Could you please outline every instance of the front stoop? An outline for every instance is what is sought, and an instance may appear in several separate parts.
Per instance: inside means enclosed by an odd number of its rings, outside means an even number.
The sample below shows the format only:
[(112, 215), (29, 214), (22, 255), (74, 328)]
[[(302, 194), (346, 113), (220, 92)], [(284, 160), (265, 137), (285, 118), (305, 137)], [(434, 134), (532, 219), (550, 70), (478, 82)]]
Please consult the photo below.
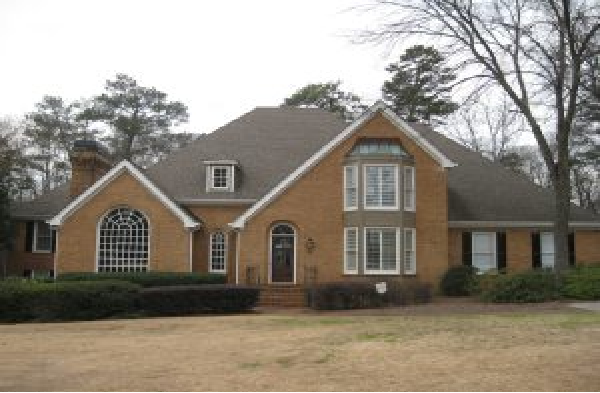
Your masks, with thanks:
[(294, 285), (275, 285), (266, 285), (261, 287), (259, 302), (258, 307), (306, 307), (306, 299), (304, 286)]

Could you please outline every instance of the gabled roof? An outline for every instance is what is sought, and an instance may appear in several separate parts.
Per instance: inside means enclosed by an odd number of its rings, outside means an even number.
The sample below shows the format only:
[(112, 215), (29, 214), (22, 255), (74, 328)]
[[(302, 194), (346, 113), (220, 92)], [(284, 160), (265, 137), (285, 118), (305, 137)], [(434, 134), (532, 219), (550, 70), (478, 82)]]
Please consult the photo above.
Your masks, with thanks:
[(102, 177), (88, 189), (73, 200), (48, 222), (52, 226), (61, 226), (66, 219), (84, 205), (90, 199), (107, 186), (113, 180), (125, 172), (128, 172), (136, 179), (166, 207), (180, 219), (186, 228), (192, 229), (197, 228), (200, 224), (173, 201), (157, 187), (138, 169), (133, 165), (127, 161), (123, 160)]
[(347, 127), (333, 139), (317, 151), (308, 159), (287, 176), (265, 195), (232, 223), (230, 225), (234, 228), (243, 228), (247, 220), (263, 209), (267, 206), (295, 182), (323, 159), (334, 149), (356, 132), (376, 115), (380, 113), (400, 130), (402, 131), (444, 168), (450, 168), (457, 165), (449, 159), (425, 138), (424, 138), (407, 123), (402, 120), (385, 105), (382, 101), (378, 101), (367, 110), (362, 116)]

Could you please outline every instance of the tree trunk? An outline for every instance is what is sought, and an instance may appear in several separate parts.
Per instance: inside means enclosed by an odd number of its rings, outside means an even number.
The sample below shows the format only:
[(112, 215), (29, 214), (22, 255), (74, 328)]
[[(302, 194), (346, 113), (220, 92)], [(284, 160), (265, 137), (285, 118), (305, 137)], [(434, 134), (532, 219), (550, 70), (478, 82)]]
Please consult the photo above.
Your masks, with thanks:
[(561, 145), (560, 144), (554, 174), (555, 210), (554, 235), (555, 257), (555, 271), (558, 273), (568, 268), (569, 264), (568, 247), (569, 219), (570, 207), (570, 195), (571, 191), (570, 184), (570, 171), (569, 164), (568, 143)]

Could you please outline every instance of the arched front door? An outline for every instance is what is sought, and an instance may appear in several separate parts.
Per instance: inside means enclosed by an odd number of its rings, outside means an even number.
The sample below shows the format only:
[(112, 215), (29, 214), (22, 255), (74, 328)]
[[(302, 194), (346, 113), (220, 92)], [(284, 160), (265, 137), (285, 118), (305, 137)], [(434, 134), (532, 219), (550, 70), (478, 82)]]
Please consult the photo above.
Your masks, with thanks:
[(271, 282), (276, 283), (294, 283), (295, 259), (295, 231), (289, 224), (276, 224), (271, 231)]

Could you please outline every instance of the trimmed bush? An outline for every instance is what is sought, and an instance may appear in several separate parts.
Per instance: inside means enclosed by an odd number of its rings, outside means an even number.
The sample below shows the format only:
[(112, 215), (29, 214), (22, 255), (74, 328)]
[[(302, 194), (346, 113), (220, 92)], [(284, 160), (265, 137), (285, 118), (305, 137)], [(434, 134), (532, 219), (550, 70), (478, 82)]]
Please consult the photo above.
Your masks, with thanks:
[(468, 296), (472, 293), (476, 284), (476, 271), (477, 269), (471, 266), (466, 266), (461, 266), (451, 267), (444, 275), (440, 283), (440, 288), (443, 294), (447, 296)]
[(140, 293), (140, 307), (149, 314), (154, 316), (167, 315), (181, 315), (199, 313), (205, 311), (228, 312), (234, 312), (248, 310), (256, 306), (258, 302), (260, 290), (258, 288), (230, 285), (205, 285), (201, 286), (180, 286), (145, 288)]
[(376, 291), (375, 282), (355, 282), (351, 283), (339, 282), (320, 284), (307, 289), (307, 302), (310, 307), (320, 310), (338, 310), (349, 309), (372, 308), (396, 305), (403, 305), (425, 303), (431, 301), (431, 286), (417, 282), (387, 282), (387, 291), (381, 294)]
[(555, 300), (560, 298), (560, 284), (556, 276), (552, 271), (546, 270), (536, 270), (527, 272), (514, 274), (490, 276), (485, 275), (479, 278), (480, 282), (479, 289), (482, 300), (490, 302), (501, 303), (531, 303)]
[(583, 266), (573, 269), (564, 275), (564, 282), (562, 288), (562, 293), (564, 297), (581, 300), (600, 300), (600, 266)]
[(16, 322), (32, 320), (45, 321), (78, 320), (90, 320), (104, 318), (136, 311), (140, 286), (131, 283), (115, 281), (87, 282), (43, 283), (13, 281), (0, 284), (0, 321)]
[(97, 281), (114, 280), (125, 281), (139, 285), (143, 287), (159, 287), (181, 285), (223, 284), (225, 283), (226, 279), (225, 275), (221, 274), (199, 273), (182, 273), (160, 272), (140, 272), (136, 273), (70, 273), (60, 274), (57, 279), (59, 281)]

